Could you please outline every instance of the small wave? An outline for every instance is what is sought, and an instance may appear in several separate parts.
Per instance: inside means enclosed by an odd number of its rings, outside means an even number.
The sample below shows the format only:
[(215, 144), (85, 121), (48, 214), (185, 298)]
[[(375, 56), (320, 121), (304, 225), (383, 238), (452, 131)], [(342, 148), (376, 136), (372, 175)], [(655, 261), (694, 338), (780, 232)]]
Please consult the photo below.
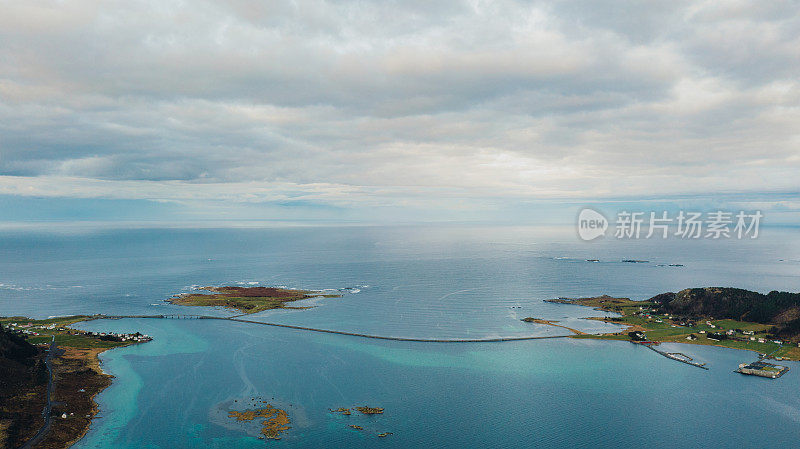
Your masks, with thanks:
[(80, 285), (70, 286), (56, 286), (48, 284), (44, 286), (21, 286), (16, 284), (10, 283), (0, 283), (0, 289), (20, 291), (32, 291), (55, 290), (61, 290), (77, 288), (83, 288), (85, 287)]

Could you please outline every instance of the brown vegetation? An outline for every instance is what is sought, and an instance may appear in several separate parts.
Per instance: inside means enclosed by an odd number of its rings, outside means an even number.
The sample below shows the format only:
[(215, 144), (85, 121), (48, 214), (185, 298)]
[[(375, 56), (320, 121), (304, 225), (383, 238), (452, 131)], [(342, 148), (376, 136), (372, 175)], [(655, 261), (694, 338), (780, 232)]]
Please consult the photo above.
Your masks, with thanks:
[(269, 404), (263, 409), (239, 411), (230, 411), (228, 416), (234, 418), (238, 421), (251, 421), (257, 418), (266, 418), (262, 422), (262, 427), (261, 432), (265, 439), (280, 439), (280, 435), (291, 428), (289, 425), (291, 421), (286, 411), (273, 407)]
[(94, 397), (111, 384), (111, 376), (103, 373), (100, 369), (97, 355), (107, 349), (82, 349), (66, 348), (65, 354), (53, 360), (56, 390), (53, 398), (54, 404), (52, 411), (53, 417), (50, 430), (44, 440), (38, 445), (36, 449), (59, 449), (69, 447), (81, 438), (88, 430), (91, 420), (98, 411)]
[(233, 309), (246, 314), (258, 313), (265, 310), (281, 308), (289, 308), (286, 303), (299, 300), (322, 296), (327, 297), (337, 297), (341, 295), (325, 295), (315, 291), (286, 289), (271, 287), (249, 287), (227, 286), (225, 287), (202, 287), (201, 289), (211, 292), (210, 294), (196, 293), (178, 295), (167, 300), (171, 303), (188, 306), (199, 306), (222, 307)]

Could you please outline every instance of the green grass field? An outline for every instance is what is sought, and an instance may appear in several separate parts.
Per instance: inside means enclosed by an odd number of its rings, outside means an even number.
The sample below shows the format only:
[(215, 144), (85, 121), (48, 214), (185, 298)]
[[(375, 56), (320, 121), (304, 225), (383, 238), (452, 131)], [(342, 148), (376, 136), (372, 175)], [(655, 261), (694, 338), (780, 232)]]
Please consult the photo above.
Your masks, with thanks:
[[(56, 343), (62, 347), (69, 347), (78, 349), (111, 348), (124, 346), (131, 342), (120, 342), (100, 340), (100, 338), (80, 335), (71, 335), (63, 333), (55, 333)], [(49, 344), (51, 340), (51, 335), (32, 336), (27, 339), (30, 344), (38, 344), (42, 343)]]
[[(257, 313), (266, 310), (281, 308), (286, 308), (285, 301), (278, 300), (266, 297), (244, 297), (198, 294), (185, 296), (177, 299), (173, 299), (173, 302), (180, 305), (191, 306), (223, 307), (235, 309), (245, 313)], [(296, 299), (304, 299), (300, 297)]]
[(34, 320), (24, 317), (0, 317), (0, 322), (6, 327), (9, 323), (26, 324), (31, 323), (32, 327), (28, 329), (41, 334), (37, 336), (27, 335), (27, 341), (32, 344), (49, 344), (54, 335), (58, 345), (64, 347), (69, 347), (78, 349), (111, 348), (128, 345), (131, 342), (120, 342), (101, 340), (100, 338), (86, 335), (72, 335), (73, 330), (68, 329), (64, 330), (35, 328), (38, 326), (47, 326), (54, 324), (58, 327), (67, 328), (68, 326), (92, 318), (89, 316), (82, 315), (78, 316), (58, 317), (41, 320)]
[[(638, 302), (620, 298), (599, 297), (595, 298), (583, 298), (572, 302), (576, 304), (598, 308), (604, 311), (621, 313), (623, 317), (608, 322), (624, 326), (637, 326), (644, 329), (648, 340), (655, 341), (719, 346), (735, 349), (747, 350), (793, 360), (800, 360), (800, 349), (794, 344), (780, 345), (768, 340), (764, 343), (749, 340), (750, 335), (737, 334), (741, 337), (748, 338), (747, 342), (730, 339), (716, 341), (708, 338), (708, 334), (714, 332), (723, 332), (736, 329), (743, 331), (753, 331), (756, 338), (764, 338), (772, 326), (763, 324), (739, 321), (730, 319), (710, 320), (714, 327), (706, 324), (706, 320), (698, 321), (694, 327), (681, 326), (664, 315), (653, 315), (649, 318), (637, 315), (642, 307), (647, 308), (653, 305), (648, 302)], [(583, 338), (613, 340), (630, 340), (626, 330), (619, 333), (595, 335), (575, 335), (571, 338)], [(688, 335), (696, 335), (696, 340), (687, 340)]]
[(86, 315), (72, 315), (74, 316), (56, 317), (40, 320), (36, 320), (25, 317), (0, 317), (0, 322), (4, 325), (9, 323), (16, 322), (19, 324), (24, 324), (31, 323), (34, 325), (45, 325), (55, 324), (58, 326), (66, 326), (92, 318)]

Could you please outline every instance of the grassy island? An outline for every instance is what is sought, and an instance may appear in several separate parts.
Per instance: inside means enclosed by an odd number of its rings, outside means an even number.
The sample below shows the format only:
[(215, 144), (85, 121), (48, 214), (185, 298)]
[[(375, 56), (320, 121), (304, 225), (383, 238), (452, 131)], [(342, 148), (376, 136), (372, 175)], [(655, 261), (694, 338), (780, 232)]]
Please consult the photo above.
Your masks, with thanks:
[(246, 314), (258, 313), (265, 310), (281, 308), (291, 308), (300, 309), (308, 307), (291, 307), (286, 304), (291, 302), (316, 297), (342, 297), (338, 294), (327, 294), (317, 291), (291, 289), (271, 287), (251, 287), (226, 286), (222, 287), (204, 287), (200, 289), (210, 293), (191, 293), (178, 295), (166, 300), (170, 303), (187, 306), (200, 306), (223, 307), (236, 310)]
[[(24, 317), (0, 317), (0, 447), (19, 447), (35, 438), (38, 442), (34, 447), (58, 449), (69, 447), (84, 435), (98, 410), (93, 398), (111, 384), (111, 377), (100, 370), (98, 355), (105, 350), (151, 340), (148, 336), (137, 334), (94, 333), (73, 329), (69, 325), (93, 318), (88, 316), (70, 316), (35, 321)], [(49, 408), (50, 430), (39, 432), (45, 424), (43, 412)], [(47, 402), (47, 389), (51, 388), (51, 404)]]
[[(642, 332), (648, 341), (709, 345), (753, 351), (778, 360), (800, 360), (799, 335), (792, 334), (794, 324), (768, 319), (759, 322), (732, 318), (725, 306), (729, 299), (717, 296), (733, 296), (738, 299), (745, 290), (718, 288), (703, 289), (689, 289), (676, 293), (662, 294), (648, 300), (634, 301), (628, 298), (615, 298), (607, 295), (585, 298), (561, 298), (546, 301), (592, 307), (596, 310), (621, 315), (588, 318), (609, 323), (623, 325), (624, 329), (616, 333), (572, 335), (572, 338), (584, 338), (618, 340), (631, 340), (629, 332)], [(737, 317), (747, 317), (747, 306), (742, 306), (741, 300), (731, 301), (746, 312), (736, 309)], [(715, 315), (704, 313), (710, 307), (696, 302), (713, 300)], [(789, 315), (777, 309), (774, 314), (779, 317)]]

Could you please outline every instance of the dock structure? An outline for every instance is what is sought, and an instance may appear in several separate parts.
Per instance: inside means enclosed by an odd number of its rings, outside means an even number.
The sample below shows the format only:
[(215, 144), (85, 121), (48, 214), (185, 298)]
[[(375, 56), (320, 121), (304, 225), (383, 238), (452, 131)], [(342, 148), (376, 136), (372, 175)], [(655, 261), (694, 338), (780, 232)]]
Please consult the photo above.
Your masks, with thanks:
[(681, 353), (671, 353), (659, 350), (655, 346), (660, 343), (652, 341), (644, 341), (640, 342), (632, 341), (632, 343), (640, 345), (646, 347), (663, 356), (670, 359), (674, 360), (693, 366), (706, 370), (710, 369), (704, 365), (706, 364), (704, 363), (695, 362), (691, 357)]
[(789, 368), (785, 366), (772, 364), (760, 360), (749, 364), (745, 363), (740, 364), (737, 370), (734, 371), (742, 374), (762, 377), (774, 379), (782, 376), (785, 372), (789, 371)]

